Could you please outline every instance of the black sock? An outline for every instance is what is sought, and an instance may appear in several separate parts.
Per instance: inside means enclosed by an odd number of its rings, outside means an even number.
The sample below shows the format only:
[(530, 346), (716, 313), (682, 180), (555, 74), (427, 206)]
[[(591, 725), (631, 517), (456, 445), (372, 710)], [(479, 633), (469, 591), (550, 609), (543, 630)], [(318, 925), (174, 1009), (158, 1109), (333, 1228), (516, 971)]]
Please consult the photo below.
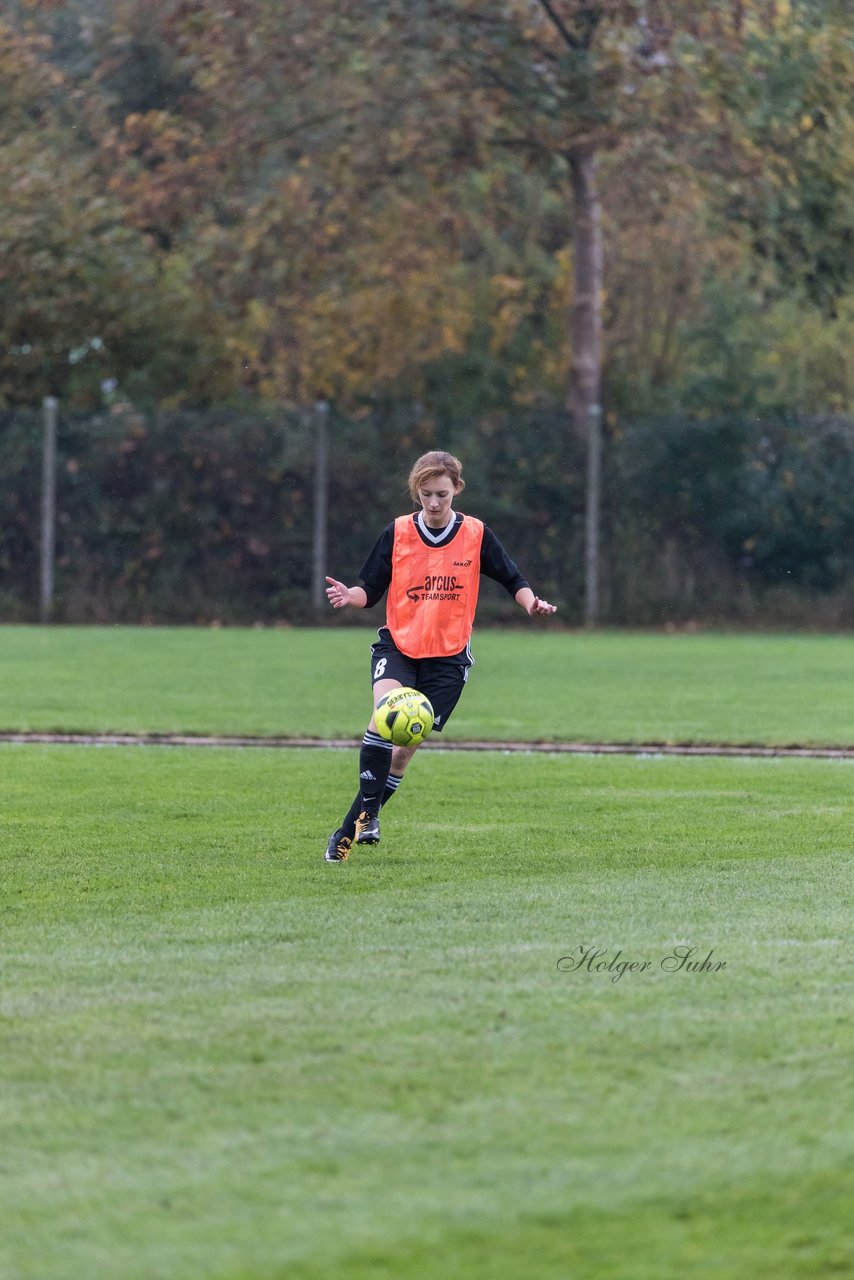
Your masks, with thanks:
[(386, 787), (382, 798), (381, 807), (385, 805), (396, 792), (403, 780), (403, 775), (395, 775), (390, 772), (386, 783)]
[(368, 730), (365, 734), (360, 751), (359, 764), (360, 791), (363, 811), (377, 813), (380, 807), (390, 769), (392, 757), (392, 745), (374, 732)]
[[(362, 810), (362, 795), (358, 792), (340, 828), (341, 832), (350, 839), (354, 839), (356, 820)], [(382, 808), (395, 793), (403, 780), (403, 775), (396, 775), (389, 773), (381, 803)]]

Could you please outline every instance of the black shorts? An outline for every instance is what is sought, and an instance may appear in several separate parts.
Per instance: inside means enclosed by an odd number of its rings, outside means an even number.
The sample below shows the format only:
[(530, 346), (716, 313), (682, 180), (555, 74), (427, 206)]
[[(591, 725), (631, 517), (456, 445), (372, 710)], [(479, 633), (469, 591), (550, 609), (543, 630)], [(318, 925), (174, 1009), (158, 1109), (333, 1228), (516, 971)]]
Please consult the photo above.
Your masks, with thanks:
[(379, 638), (371, 647), (371, 677), (372, 687), (378, 680), (397, 679), (403, 686), (415, 688), (430, 700), (435, 715), (434, 732), (441, 732), (459, 700), (473, 661), (470, 657), (464, 662), (460, 657), (413, 659), (402, 653), (395, 645), (387, 628), (382, 628), (378, 633)]

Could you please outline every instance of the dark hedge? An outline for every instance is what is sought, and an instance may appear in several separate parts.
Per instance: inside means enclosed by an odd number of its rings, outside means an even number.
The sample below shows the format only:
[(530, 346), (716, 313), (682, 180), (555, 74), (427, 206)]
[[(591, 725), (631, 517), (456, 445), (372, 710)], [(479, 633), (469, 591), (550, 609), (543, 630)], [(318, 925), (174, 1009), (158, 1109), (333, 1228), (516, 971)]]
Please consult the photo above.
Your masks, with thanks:
[[(313, 418), (224, 410), (201, 412), (113, 413), (83, 418), (63, 415), (59, 432), (56, 620), (75, 622), (273, 623), (309, 621), (314, 431)], [(854, 421), (728, 419), (701, 422), (672, 419), (633, 422), (611, 432), (605, 443), (602, 577), (604, 622), (623, 625), (694, 621), (844, 625), (854, 621), (849, 586), (854, 580)], [(483, 517), (492, 526), (540, 593), (558, 600), (567, 623), (580, 623), (583, 595), (584, 447), (568, 433), (562, 412), (525, 413), (477, 423), (447, 422), (440, 431), (414, 410), (384, 407), (359, 421), (330, 416), (329, 572), (351, 581), (384, 523), (409, 507), (405, 480), (412, 460), (426, 448), (447, 447), (464, 458), (467, 491), (459, 506)], [(0, 525), (0, 617), (8, 622), (37, 616), (42, 415), (18, 412), (0, 417), (0, 486), (5, 497)], [(515, 609), (503, 592), (486, 584), (481, 618), (513, 618)], [(321, 616), (334, 624), (381, 621), (378, 609), (369, 615)]]

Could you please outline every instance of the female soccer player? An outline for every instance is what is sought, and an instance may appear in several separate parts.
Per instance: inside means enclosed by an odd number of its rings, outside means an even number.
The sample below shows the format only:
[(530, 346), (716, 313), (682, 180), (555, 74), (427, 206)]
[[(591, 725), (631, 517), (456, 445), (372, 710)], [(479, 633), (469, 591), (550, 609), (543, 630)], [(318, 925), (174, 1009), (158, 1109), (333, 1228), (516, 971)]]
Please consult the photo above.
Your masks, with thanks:
[[(350, 587), (328, 576), (326, 594), (333, 608), (374, 606), (387, 589), (387, 619), (370, 651), (374, 705), (393, 688), (415, 687), (429, 699), (435, 711), (434, 731), (441, 732), (458, 701), (474, 660), (469, 647), (481, 572), (502, 584), (529, 616), (554, 614), (557, 607), (536, 596), (493, 532), (478, 519), (453, 511), (452, 500), (464, 490), (461, 462), (447, 451), (430, 451), (416, 461), (409, 476), (409, 491), (417, 512), (397, 517), (382, 533), (361, 570), (360, 585)], [(394, 794), (418, 746), (393, 746), (379, 735), (372, 715), (359, 752), (359, 790), (340, 827), (329, 838), (324, 859), (328, 862), (346, 862), (353, 844), (376, 844), (380, 838), (378, 811)]]

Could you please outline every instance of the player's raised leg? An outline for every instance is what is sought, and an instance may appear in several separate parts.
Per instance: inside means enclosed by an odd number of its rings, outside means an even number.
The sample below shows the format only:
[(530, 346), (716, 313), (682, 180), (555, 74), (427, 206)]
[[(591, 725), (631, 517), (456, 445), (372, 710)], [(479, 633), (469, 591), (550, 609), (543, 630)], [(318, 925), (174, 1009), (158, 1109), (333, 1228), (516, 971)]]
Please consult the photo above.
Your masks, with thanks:
[[(373, 713), (360, 750), (360, 790), (361, 800), (360, 813), (356, 820), (355, 844), (377, 844), (380, 838), (379, 813), (391, 768), (393, 749), (392, 744), (379, 734)], [(400, 681), (392, 678), (385, 678), (376, 681), (373, 686), (374, 707), (390, 691), (401, 686)]]
[[(347, 861), (354, 839), (357, 844), (375, 844), (379, 842), (379, 811), (383, 803), (395, 790), (388, 791), (388, 780), (391, 772), (393, 751), (392, 744), (379, 736), (373, 712), (360, 747), (359, 764), (359, 790), (340, 827), (329, 837), (325, 857), (328, 862)], [(401, 681), (391, 678), (376, 680), (373, 686), (374, 707), (392, 689), (401, 687)], [(397, 775), (397, 786), (402, 775)]]
[[(417, 749), (417, 745), (410, 747), (394, 747), (392, 753), (391, 766), (380, 805), (381, 810), (396, 793), (402, 783), (405, 770)], [(339, 851), (339, 845), (342, 839), (345, 843), (344, 853), (349, 856), (356, 828), (356, 824), (362, 810), (361, 790), (356, 795), (346, 816), (340, 827), (330, 838), (327, 852), (334, 854)], [(328, 860), (333, 861), (346, 860), (346, 858), (330, 856)]]

